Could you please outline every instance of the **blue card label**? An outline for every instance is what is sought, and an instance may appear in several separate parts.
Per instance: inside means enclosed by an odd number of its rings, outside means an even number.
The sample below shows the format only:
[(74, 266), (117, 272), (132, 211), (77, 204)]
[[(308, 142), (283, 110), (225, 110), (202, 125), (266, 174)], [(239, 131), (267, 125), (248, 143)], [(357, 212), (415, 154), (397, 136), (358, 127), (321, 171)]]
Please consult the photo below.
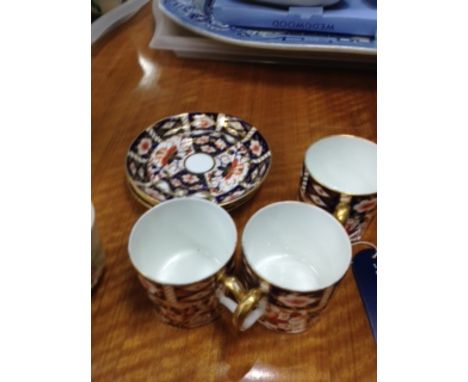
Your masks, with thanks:
[(353, 259), (352, 269), (365, 310), (366, 311), (370, 326), (375, 339), (377, 338), (377, 253), (375, 249), (367, 249), (358, 253)]

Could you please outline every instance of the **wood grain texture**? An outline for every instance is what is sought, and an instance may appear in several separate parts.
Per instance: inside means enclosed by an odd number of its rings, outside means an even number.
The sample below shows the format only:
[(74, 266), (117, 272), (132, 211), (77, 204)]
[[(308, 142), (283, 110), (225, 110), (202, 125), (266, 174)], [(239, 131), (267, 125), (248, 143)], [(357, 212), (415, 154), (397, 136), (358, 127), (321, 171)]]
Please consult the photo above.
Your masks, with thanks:
[[(352, 274), (349, 270), (319, 321), (305, 333), (297, 335), (284, 335), (271, 332), (258, 325), (246, 333), (237, 334), (230, 328), (229, 315), (223, 312), (221, 319), (211, 325), (191, 330), (173, 328), (158, 321), (128, 259), (127, 244), (131, 227), (144, 210), (131, 196), (125, 183), (124, 160), (127, 148), (137, 134), (153, 122), (168, 115), (189, 111), (218, 111), (242, 117), (258, 128), (270, 143), (273, 156), (273, 167), (265, 183), (251, 200), (232, 214), (240, 234), (248, 218), (258, 209), (272, 202), (296, 199), (303, 156), (306, 149), (314, 140), (334, 133), (350, 133), (376, 141), (376, 72), (289, 66), (275, 66), (178, 59), (170, 53), (154, 51), (147, 47), (154, 28), (149, 4), (134, 18), (93, 47), (92, 54), (92, 196), (96, 209), (96, 220), (106, 255), (106, 268), (103, 278), (92, 295), (92, 381), (346, 381), (376, 381), (376, 348)], [(375, 219), (364, 239), (376, 242)]]

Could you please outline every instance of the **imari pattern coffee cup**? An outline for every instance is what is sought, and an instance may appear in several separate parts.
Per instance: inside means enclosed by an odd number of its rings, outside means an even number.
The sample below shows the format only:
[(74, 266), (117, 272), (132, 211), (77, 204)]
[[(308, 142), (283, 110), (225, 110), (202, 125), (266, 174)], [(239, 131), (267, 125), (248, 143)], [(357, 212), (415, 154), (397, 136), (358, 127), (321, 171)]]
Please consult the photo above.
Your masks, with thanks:
[(305, 202), (312, 203), (324, 209), (334, 215), (344, 226), (353, 242), (360, 240), (367, 226), (375, 215), (377, 204), (377, 145), (369, 140), (349, 135), (336, 135), (323, 138), (312, 144), (306, 152), (300, 183), (300, 199)]
[[(342, 278), (349, 267), (352, 254), (351, 242), (343, 226), (330, 214), (318, 207), (301, 202), (287, 201), (272, 204), (256, 212), (250, 219), (245, 227), (242, 237), (242, 247), (243, 253), (240, 279), (223, 274), (224, 285), (240, 283), (244, 287), (237, 287), (236, 304), (232, 304), (233, 318), (234, 324), (241, 330), (246, 330), (257, 321), (267, 329), (288, 333), (297, 333), (305, 331), (326, 306), (337, 284)], [(229, 307), (230, 301), (225, 297), (221, 296), (225, 305)]]
[(195, 198), (179, 198), (161, 203), (149, 210), (138, 219), (130, 234), (128, 248), (130, 259), (138, 274), (139, 279), (150, 299), (154, 304), (159, 318), (166, 323), (184, 328), (192, 328), (207, 324), (217, 318), (219, 302), (216, 292), (221, 282), (220, 275), (231, 270), (237, 239), (236, 226), (228, 213), (220, 206), (207, 200)]

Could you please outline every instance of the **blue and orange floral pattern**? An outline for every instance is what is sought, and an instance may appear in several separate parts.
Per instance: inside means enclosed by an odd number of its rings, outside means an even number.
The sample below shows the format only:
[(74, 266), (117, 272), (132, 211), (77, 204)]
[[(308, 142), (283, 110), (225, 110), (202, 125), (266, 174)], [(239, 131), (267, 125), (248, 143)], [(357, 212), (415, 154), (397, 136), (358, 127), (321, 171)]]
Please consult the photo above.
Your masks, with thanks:
[(205, 325), (219, 317), (219, 301), (216, 296), (216, 292), (219, 287), (217, 280), (217, 274), (222, 272), (232, 271), (234, 262), (232, 259), (218, 273), (205, 279), (191, 284), (183, 285), (170, 285), (157, 283), (138, 273), (138, 278), (141, 284), (144, 288), (149, 298), (153, 303), (158, 318), (165, 323), (182, 328), (193, 328)]
[[(271, 166), (271, 152), (266, 141), (256, 128), (239, 118), (219, 113), (185, 113), (160, 120), (142, 132), (131, 145), (126, 157), (126, 169), (128, 180), (154, 204), (176, 197), (185, 196), (198, 196), (212, 200), (226, 207), (234, 205), (258, 188), (264, 181)], [(198, 153), (207, 154), (213, 159), (213, 166), (205, 172), (199, 173), (191, 172), (185, 165), (185, 161), (192, 155)]]
[(213, 276), (207, 280), (191, 285), (185, 286), (172, 286), (162, 285), (149, 280), (139, 274), (140, 282), (146, 290), (149, 299), (153, 302), (158, 318), (162, 321), (171, 325), (184, 328), (193, 328), (207, 324), (217, 318), (219, 314), (218, 309), (218, 300), (215, 294), (216, 288), (216, 281)]
[[(377, 210), (377, 194), (371, 194), (369, 195), (347, 195), (347, 202), (349, 206), (349, 214), (344, 226), (349, 235), (352, 243), (360, 240), (369, 223), (374, 217)], [(328, 189), (321, 185), (312, 177), (304, 166), (301, 175), (299, 196), (302, 201), (314, 204), (324, 209), (333, 214), (339, 203), (343, 200), (343, 196), (338, 192)]]

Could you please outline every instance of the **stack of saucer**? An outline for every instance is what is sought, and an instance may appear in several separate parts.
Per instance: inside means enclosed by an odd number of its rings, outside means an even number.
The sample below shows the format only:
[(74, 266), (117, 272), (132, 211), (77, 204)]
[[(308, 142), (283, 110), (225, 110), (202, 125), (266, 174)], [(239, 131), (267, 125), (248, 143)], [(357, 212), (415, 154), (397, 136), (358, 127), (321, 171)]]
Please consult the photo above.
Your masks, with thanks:
[(177, 197), (193, 196), (211, 200), (229, 210), (236, 208), (251, 198), (264, 181), (271, 167), (271, 152), (267, 142), (257, 129), (242, 119), (220, 113), (193, 112), (168, 117), (157, 122), (142, 132), (131, 144), (126, 157), (126, 175), (131, 194), (144, 206), (149, 208), (161, 202)]

